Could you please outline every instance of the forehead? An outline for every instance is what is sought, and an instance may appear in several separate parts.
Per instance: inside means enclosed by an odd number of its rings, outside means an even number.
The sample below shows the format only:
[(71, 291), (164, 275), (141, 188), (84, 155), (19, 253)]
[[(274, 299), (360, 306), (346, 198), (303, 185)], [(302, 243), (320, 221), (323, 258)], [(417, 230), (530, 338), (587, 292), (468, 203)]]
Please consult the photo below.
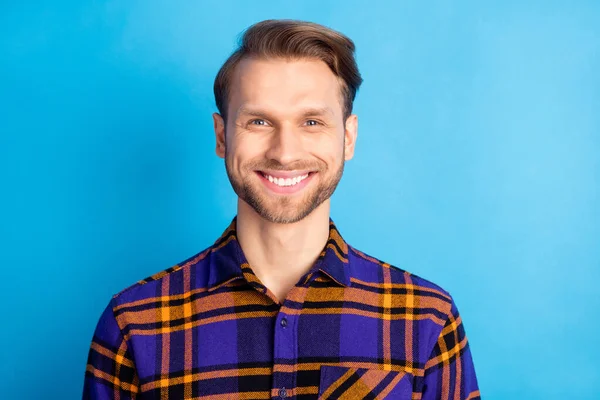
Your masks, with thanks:
[(323, 61), (312, 59), (299, 59), (295, 60), (246, 58), (242, 60), (236, 67), (231, 82), (229, 97), (229, 114), (235, 117), (242, 110), (257, 108), (264, 109), (274, 114), (286, 115), (310, 108), (330, 108), (335, 115), (342, 115), (341, 88), (340, 81)]

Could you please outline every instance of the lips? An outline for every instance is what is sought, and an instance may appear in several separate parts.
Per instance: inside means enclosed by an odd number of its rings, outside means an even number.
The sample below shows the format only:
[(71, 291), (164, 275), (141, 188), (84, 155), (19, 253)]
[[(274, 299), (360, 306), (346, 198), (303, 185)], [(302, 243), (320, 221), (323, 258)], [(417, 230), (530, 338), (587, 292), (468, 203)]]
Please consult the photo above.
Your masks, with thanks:
[(266, 187), (272, 192), (280, 194), (288, 194), (295, 193), (303, 189), (312, 179), (316, 172), (290, 171), (279, 171), (275, 172), (260, 171), (256, 171), (257, 175)]
[(275, 178), (282, 178), (286, 179), (288, 178), (292, 178), (308, 174), (315, 171), (309, 170), (298, 170), (290, 171), (270, 170), (266, 169), (264, 170), (259, 170), (256, 172), (260, 172), (265, 175), (269, 175)]
[(309, 173), (298, 175), (286, 177), (282, 177), (275, 175), (268, 174), (263, 172), (263, 176), (271, 182), (281, 187), (292, 186), (298, 184), (308, 177)]

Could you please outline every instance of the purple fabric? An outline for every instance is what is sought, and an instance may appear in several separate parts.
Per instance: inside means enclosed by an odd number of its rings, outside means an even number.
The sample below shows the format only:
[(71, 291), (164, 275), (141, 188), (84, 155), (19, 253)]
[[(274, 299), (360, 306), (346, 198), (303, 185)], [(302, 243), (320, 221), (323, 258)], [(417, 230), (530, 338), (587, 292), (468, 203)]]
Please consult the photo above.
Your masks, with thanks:
[(331, 220), (329, 240), (313, 267), (301, 278), (282, 304), (260, 281), (249, 266), (237, 239), (235, 218), (223, 234), (211, 247), (181, 263), (141, 281), (115, 295), (101, 316), (90, 347), (83, 394), (83, 399), (191, 399), (213, 395), (217, 398), (239, 397), (262, 399), (373, 398), (416, 399), (476, 399), (480, 397), (472, 359), (462, 320), (451, 296), (437, 285), (358, 251), (347, 244)]

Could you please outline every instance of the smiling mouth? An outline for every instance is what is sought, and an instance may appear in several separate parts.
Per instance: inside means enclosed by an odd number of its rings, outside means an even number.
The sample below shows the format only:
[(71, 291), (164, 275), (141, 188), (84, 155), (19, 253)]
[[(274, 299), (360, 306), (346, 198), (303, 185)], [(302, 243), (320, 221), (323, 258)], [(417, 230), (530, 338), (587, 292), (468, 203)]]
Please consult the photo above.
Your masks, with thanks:
[(296, 189), (299, 189), (305, 186), (310, 179), (317, 172), (313, 171), (302, 171), (298, 173), (283, 172), (279, 173), (275, 171), (270, 173), (262, 171), (256, 171), (257, 175), (264, 179), (264, 182), (273, 189), (277, 189), (276, 192), (283, 189), (283, 193), (287, 193)]
[(307, 178), (312, 173), (310, 172), (300, 175), (289, 177), (279, 177), (275, 176), (259, 171), (266, 179), (278, 186), (283, 187), (295, 186)]

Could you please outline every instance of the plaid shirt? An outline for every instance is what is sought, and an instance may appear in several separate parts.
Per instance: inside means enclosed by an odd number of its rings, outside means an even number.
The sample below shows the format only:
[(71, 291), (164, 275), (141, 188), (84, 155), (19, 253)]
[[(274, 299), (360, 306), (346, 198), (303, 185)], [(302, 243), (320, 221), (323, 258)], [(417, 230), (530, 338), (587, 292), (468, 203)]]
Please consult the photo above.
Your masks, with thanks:
[(181, 263), (135, 284), (114, 296), (100, 318), (90, 348), (84, 383), (83, 399), (231, 399), (480, 399), (470, 350), (460, 316), (450, 294), (432, 283), (367, 255), (349, 246), (342, 238), (331, 219), (329, 240), (314, 265), (291, 290), (283, 303), (259, 281), (246, 260), (236, 236), (236, 216), (220, 238), (208, 249)]

